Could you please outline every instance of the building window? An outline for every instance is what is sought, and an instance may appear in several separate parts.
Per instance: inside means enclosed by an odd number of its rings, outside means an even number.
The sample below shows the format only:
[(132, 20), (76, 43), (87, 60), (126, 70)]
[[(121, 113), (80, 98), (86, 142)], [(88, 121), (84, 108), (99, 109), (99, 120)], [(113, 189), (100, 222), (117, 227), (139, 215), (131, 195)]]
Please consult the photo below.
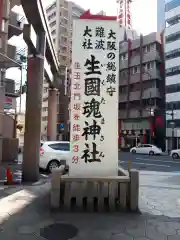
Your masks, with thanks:
[(166, 110), (169, 111), (173, 109), (174, 110), (180, 110), (180, 101), (175, 101), (173, 102), (167, 102), (166, 105)]
[(68, 20), (67, 19), (63, 19), (64, 24), (68, 25), (66, 24), (68, 24)]
[(172, 18), (167, 20), (166, 23), (166, 27), (172, 26), (179, 23), (180, 21), (180, 15), (177, 15), (173, 17)]
[(125, 110), (127, 106), (127, 103), (122, 102), (124, 103), (119, 103), (119, 110)]
[(170, 43), (176, 41), (180, 39), (180, 31), (178, 32), (177, 32), (168, 36), (166, 36), (166, 37), (165, 40), (166, 38), (166, 43)]
[(64, 1), (64, 7), (67, 8), (68, 8), (68, 1)]
[(119, 93), (126, 93), (127, 91), (127, 86), (123, 86), (119, 87)]
[(140, 48), (136, 48), (138, 49), (133, 49), (132, 52), (132, 57), (139, 56), (140, 52)]
[(150, 45), (145, 45), (147, 46), (143, 47), (143, 52), (146, 53), (150, 52), (151, 48)]
[(55, 7), (56, 9), (56, 3), (55, 3), (49, 7), (46, 11), (47, 13), (54, 9)]
[[(175, 128), (180, 128), (180, 119), (175, 119), (173, 120)], [(167, 124), (167, 128), (172, 128), (172, 120), (168, 120), (166, 122)]]
[(62, 57), (63, 61), (66, 61), (67, 59), (67, 57), (63, 56)]
[(67, 28), (66, 27), (62, 28), (64, 29), (63, 32), (67, 33)]
[(144, 99), (143, 98), (142, 103), (144, 107), (150, 106), (154, 106), (156, 102), (157, 101), (153, 98), (147, 98), (149, 99)]
[(49, 88), (48, 87), (44, 87), (44, 93), (47, 93)]
[(130, 87), (130, 91), (133, 92), (139, 91), (141, 87), (140, 83), (134, 83), (136, 84), (131, 84)]
[(128, 55), (129, 54), (125, 53), (121, 55), (120, 56), (120, 60), (123, 60), (121, 61), (126, 60), (128, 59)]
[(150, 61), (152, 62), (149, 62), (145, 64), (143, 64), (143, 67), (145, 72), (150, 70), (154, 68), (155, 68), (155, 61)]
[(48, 117), (47, 116), (43, 116), (42, 119), (42, 121), (47, 121), (48, 119)]
[(48, 111), (48, 107), (43, 107), (42, 110), (43, 112), (47, 112)]
[(150, 52), (151, 51), (155, 50), (156, 46), (156, 44), (154, 43), (150, 43), (152, 44), (149, 44), (143, 47), (143, 52), (146, 53)]
[(54, 21), (50, 24), (50, 28), (51, 28), (56, 25), (56, 21)]
[(2, 19), (1, 30), (3, 32), (5, 32), (6, 28), (6, 24), (8, 22), (4, 19)]
[(167, 94), (170, 93), (180, 92), (180, 82), (179, 84), (175, 84), (167, 86), (166, 87), (166, 92)]
[(177, 67), (174, 67), (166, 69), (166, 74), (167, 78), (169, 76), (177, 75), (180, 74), (180, 66), (175, 66)]
[(59, 100), (60, 96), (58, 93), (57, 98), (57, 106), (59, 104)]
[(131, 72), (132, 76), (134, 74), (140, 73), (140, 66), (135, 66), (131, 68)]
[(155, 62), (153, 61), (151, 62), (150, 62), (146, 64), (147, 66), (147, 70), (153, 69), (155, 65)]
[[(129, 104), (130, 109), (131, 108), (135, 108), (139, 107), (139, 100), (134, 100), (136, 101), (131, 101)], [(126, 103), (126, 105), (127, 105), (127, 104)]]
[(67, 44), (67, 38), (63, 36), (61, 36), (61, 40), (62, 44)]
[(54, 12), (50, 15), (49, 15), (48, 19), (49, 21), (56, 16), (56, 12)]
[(165, 57), (167, 61), (169, 59), (173, 59), (179, 57), (180, 57), (180, 48), (179, 48), (177, 49), (176, 49), (172, 51), (165, 53)]
[(119, 74), (119, 77), (122, 78), (127, 76), (128, 72), (128, 70), (126, 69), (122, 70), (121, 70)]
[(56, 30), (54, 30), (50, 33), (53, 35), (57, 34), (56, 33)]
[(60, 47), (60, 52), (63, 53), (67, 53), (67, 47)]
[(180, 6), (180, 1), (178, 0), (172, 0), (172, 1), (165, 4), (165, 11), (167, 12), (179, 6)]
[(68, 18), (68, 12), (69, 11), (65, 10), (64, 9), (63, 16)]

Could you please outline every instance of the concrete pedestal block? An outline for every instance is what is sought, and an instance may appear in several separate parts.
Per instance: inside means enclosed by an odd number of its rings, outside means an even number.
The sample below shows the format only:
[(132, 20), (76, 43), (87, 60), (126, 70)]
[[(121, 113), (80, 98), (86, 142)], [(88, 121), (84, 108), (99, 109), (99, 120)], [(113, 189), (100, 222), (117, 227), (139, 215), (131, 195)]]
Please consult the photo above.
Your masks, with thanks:
[(50, 197), (51, 207), (52, 209), (56, 209), (59, 208), (60, 204), (60, 183), (61, 175), (63, 174), (65, 167), (66, 166), (61, 166), (58, 168), (53, 170), (52, 174), (51, 185), (51, 199)]
[(130, 196), (130, 209), (131, 211), (135, 212), (139, 210), (139, 172), (137, 170), (133, 169), (131, 169), (129, 173), (130, 179), (129, 198)]

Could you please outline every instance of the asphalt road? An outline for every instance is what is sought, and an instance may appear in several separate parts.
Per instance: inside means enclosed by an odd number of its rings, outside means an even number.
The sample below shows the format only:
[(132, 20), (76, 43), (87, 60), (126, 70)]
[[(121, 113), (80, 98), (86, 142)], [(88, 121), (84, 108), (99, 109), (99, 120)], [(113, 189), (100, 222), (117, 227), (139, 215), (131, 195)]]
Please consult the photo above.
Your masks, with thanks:
[(119, 155), (119, 162), (122, 167), (126, 169), (128, 168), (128, 161), (131, 161), (131, 168), (134, 168), (138, 170), (154, 171), (163, 172), (179, 172), (180, 174), (180, 159), (176, 160), (174, 160), (169, 156), (166, 155), (162, 156), (153, 156), (127, 153), (123, 152), (120, 152)]
[[(131, 168), (144, 171), (168, 172), (170, 173), (171, 172), (180, 173), (180, 159), (178, 160), (174, 160), (170, 157), (166, 155), (167, 156), (154, 156), (135, 154), (127, 153), (123, 152), (119, 152), (119, 165), (125, 169), (129, 168), (128, 167), (128, 161), (132, 162), (131, 163)], [(22, 154), (20, 154), (19, 157), (19, 164), (14, 166), (10, 166), (11, 170), (14, 172), (14, 176), (16, 175), (15, 179), (20, 179), (21, 177), (21, 170)], [(5, 180), (5, 172), (6, 166), (1, 166), (0, 164), (0, 182)], [(45, 174), (47, 173), (46, 172), (41, 171), (41, 175), (44, 177), (49, 176)]]

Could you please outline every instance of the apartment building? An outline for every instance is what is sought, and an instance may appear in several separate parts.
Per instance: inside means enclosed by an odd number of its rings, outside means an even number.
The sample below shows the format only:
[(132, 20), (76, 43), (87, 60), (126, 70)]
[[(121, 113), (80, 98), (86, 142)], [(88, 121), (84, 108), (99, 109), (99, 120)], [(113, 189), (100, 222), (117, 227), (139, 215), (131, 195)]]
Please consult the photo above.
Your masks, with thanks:
[(74, 3), (70, 1), (60, 0), (55, 0), (46, 10), (47, 16), (49, 21), (49, 25), (51, 30), (52, 37), (57, 51), (60, 63), (60, 65), (70, 67), (71, 62), (72, 42), (72, 29), (73, 19), (77, 19), (78, 18), (84, 13), (84, 9), (81, 8), (81, 7)]
[(166, 1), (165, 10), (166, 29), (165, 30), (165, 54), (166, 76), (166, 127), (167, 125), (166, 134), (167, 138), (166, 143), (167, 149), (176, 148), (180, 148), (180, 0), (172, 0), (170, 1)]
[[(12, 46), (13, 45), (8, 44), (8, 40), (14, 35), (19, 36), (22, 32), (23, 27), (24, 19), (23, 17), (16, 13), (10, 10), (16, 5), (20, 5), (21, 1), (19, 0), (0, 0), (0, 27), (1, 31), (0, 42), (0, 109), (1, 113), (4, 113), (4, 110), (12, 109), (16, 109), (16, 102), (15, 85), (13, 79), (6, 79), (6, 70), (12, 67), (20, 67), (16, 60), (16, 47)], [(0, 137), (1, 135), (0, 142), (0, 162), (1, 162), (4, 149), (2, 149), (4, 138), (13, 139), (15, 131), (14, 126), (15, 126), (14, 121), (14, 117), (6, 114), (0, 114)]]
[(46, 11), (53, 40), (55, 46), (57, 51), (60, 64), (61, 76), (61, 86), (59, 92), (57, 112), (57, 126), (58, 138), (60, 139), (69, 140), (69, 107), (70, 95), (67, 93), (69, 92), (67, 88), (70, 87), (70, 84), (66, 84), (68, 80), (68, 72), (71, 65), (72, 59), (72, 36), (73, 20), (79, 18), (83, 14), (85, 10), (78, 5), (73, 2), (69, 1), (61, 0), (56, 0), (48, 7), (47, 7)]
[(165, 99), (164, 90), (165, 86), (164, 65), (162, 42), (163, 37), (156, 33), (152, 33), (146, 36), (142, 36), (138, 39), (122, 43), (120, 46), (120, 58), (119, 89), (119, 144), (121, 148), (134, 146), (139, 143), (153, 143), (162, 148), (164, 148), (163, 138), (164, 140), (164, 111)]

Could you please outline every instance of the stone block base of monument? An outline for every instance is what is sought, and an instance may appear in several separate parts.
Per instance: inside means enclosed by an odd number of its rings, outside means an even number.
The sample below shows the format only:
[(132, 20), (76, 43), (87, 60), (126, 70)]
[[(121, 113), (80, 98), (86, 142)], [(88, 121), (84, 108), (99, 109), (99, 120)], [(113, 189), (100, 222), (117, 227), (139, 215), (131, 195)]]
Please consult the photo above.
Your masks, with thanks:
[(58, 168), (60, 169), (55, 169), (52, 174), (51, 191), (51, 208), (56, 210), (58, 209), (62, 211), (105, 212), (110, 211), (108, 212), (129, 211), (136, 212), (138, 211), (139, 189), (139, 171), (131, 169), (128, 173), (119, 170), (119, 176), (105, 177), (74, 177), (67, 175), (62, 175), (63, 171), (63, 167)]

